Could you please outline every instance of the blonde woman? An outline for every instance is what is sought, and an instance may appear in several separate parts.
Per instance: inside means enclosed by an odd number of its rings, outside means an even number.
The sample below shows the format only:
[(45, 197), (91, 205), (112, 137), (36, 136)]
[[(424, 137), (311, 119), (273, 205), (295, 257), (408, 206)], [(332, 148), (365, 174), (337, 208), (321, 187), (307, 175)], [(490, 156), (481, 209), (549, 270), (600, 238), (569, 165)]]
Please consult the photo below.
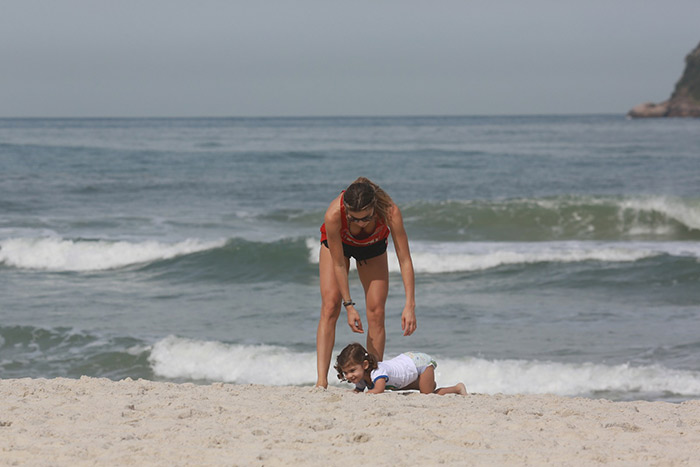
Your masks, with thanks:
[(404, 336), (410, 335), (416, 330), (414, 272), (407, 236), (400, 211), (386, 192), (367, 178), (360, 177), (332, 201), (326, 212), (321, 230), (321, 243), (319, 261), (320, 285), (322, 303), (317, 335), (317, 386), (327, 387), (327, 379), (335, 338), (335, 327), (342, 308), (347, 311), (347, 322), (353, 332), (364, 333), (362, 322), (350, 292), (348, 277), (350, 258), (355, 258), (359, 277), (364, 290), (367, 322), (367, 350), (382, 360), (385, 346), (385, 307), (388, 294), (388, 266), (386, 249), (389, 235), (391, 235), (399, 262), (406, 300), (401, 317), (401, 323)]

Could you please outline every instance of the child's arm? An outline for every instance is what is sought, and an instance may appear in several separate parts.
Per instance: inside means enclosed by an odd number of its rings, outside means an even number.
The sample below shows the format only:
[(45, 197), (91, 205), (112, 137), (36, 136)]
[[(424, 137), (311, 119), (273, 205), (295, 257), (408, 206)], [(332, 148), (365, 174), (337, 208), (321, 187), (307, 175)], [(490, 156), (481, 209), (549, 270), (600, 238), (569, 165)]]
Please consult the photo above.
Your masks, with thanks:
[(368, 390), (368, 394), (369, 393), (377, 394), (385, 392), (386, 384), (387, 380), (386, 377), (381, 377), (377, 379), (376, 379), (374, 383), (374, 387), (373, 388)]

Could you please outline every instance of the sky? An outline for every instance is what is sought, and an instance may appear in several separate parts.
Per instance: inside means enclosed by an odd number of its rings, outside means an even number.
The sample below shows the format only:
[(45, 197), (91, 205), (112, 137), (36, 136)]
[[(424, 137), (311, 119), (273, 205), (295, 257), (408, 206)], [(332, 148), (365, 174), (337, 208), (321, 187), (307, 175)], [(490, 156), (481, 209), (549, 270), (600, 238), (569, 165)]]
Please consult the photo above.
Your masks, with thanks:
[(700, 0), (502, 0), (471, 1), (361, 0), (346, 2), (331, 0), (59, 0), (5, 0), (0, 5), (0, 117), (137, 117), (465, 115), (514, 115), (624, 113), (641, 102), (666, 100), (683, 71), (685, 56), (700, 43)]

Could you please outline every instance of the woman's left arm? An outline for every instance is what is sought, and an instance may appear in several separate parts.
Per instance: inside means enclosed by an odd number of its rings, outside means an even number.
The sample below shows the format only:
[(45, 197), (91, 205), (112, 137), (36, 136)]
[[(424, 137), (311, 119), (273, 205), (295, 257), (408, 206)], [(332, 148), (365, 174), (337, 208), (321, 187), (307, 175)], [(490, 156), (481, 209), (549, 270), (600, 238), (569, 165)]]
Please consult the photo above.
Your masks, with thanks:
[(404, 286), (406, 298), (404, 309), (402, 313), (402, 328), (405, 336), (411, 335), (416, 329), (417, 323), (415, 312), (415, 281), (413, 265), (409, 247), (408, 238), (405, 230), (401, 213), (398, 207), (395, 204), (392, 208), (388, 223), (390, 228), (396, 254), (399, 262), (402, 279)]

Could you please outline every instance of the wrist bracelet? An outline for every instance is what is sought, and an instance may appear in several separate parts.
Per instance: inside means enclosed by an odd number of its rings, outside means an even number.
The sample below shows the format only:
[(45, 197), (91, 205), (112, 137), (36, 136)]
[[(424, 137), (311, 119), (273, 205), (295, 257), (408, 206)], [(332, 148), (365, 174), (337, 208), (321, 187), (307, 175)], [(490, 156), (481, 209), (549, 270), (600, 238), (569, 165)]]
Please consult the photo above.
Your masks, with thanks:
[(354, 303), (351, 299), (347, 301), (343, 300), (343, 305), (344, 307), (353, 306), (355, 305), (355, 301)]

